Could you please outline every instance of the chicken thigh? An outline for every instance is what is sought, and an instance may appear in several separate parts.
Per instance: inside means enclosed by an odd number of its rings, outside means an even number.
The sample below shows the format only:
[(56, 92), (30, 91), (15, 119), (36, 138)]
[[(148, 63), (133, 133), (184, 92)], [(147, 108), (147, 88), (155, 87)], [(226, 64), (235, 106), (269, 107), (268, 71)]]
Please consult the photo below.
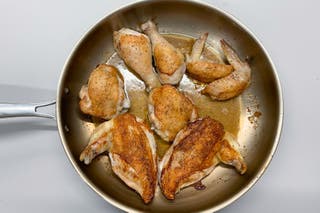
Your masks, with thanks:
[(196, 40), (193, 46), (192, 50), (191, 55), (187, 57), (187, 71), (190, 76), (195, 79), (202, 82), (206, 83), (210, 83), (215, 80), (222, 77), (226, 76), (229, 74), (233, 71), (233, 67), (230, 65), (223, 64), (217, 63), (207, 60), (200, 59), (202, 51), (203, 51), (208, 35), (208, 33), (204, 33), (206, 34), (201, 35), (201, 37)]
[(174, 85), (179, 83), (182, 78), (184, 73), (185, 73), (186, 65), (184, 61), (184, 57), (182, 53), (165, 39), (158, 31), (156, 25), (150, 20), (145, 23), (141, 25), (141, 30), (148, 35), (151, 41), (152, 45), (153, 54), (156, 66), (161, 83), (166, 84), (170, 84)]
[(165, 85), (155, 89), (150, 92), (148, 102), (148, 116), (151, 123), (156, 132), (163, 140), (168, 141), (173, 141), (176, 135), (180, 130), (186, 126), (189, 121), (194, 121), (197, 117), (197, 111), (190, 99), (186, 97), (183, 93), (179, 92), (176, 88), (170, 85)]
[(145, 82), (147, 86), (147, 90), (161, 86), (157, 75), (154, 71), (152, 64), (152, 55), (151, 44), (149, 38), (145, 35), (136, 31), (127, 28), (123, 28), (118, 31), (114, 31), (113, 39), (114, 47), (119, 55), (129, 67), (133, 69), (141, 78)]
[(154, 195), (157, 182), (157, 165), (156, 146), (153, 134), (149, 127), (140, 119), (128, 113), (117, 116), (111, 120), (103, 123), (96, 128), (89, 140), (89, 144), (87, 146), (82, 152), (80, 156), (80, 161), (84, 161), (85, 164), (89, 164), (96, 156), (106, 151), (107, 151), (110, 158), (112, 169), (116, 175), (130, 187), (137, 191), (140, 195), (145, 203), (149, 203), (152, 199)]
[(230, 135), (225, 133), (224, 128), (222, 124), (208, 117), (207, 117), (190, 123), (178, 133), (173, 143), (164, 156), (159, 166), (159, 182), (163, 193), (167, 199), (174, 199), (177, 192), (183, 188), (199, 181), (212, 172), (216, 165), (221, 162), (233, 166), (238, 170), (240, 174), (244, 174), (247, 168), (242, 157), (235, 147), (236, 143)]
[(207, 85), (203, 91), (202, 89), (202, 94), (207, 94), (214, 100), (226, 100), (234, 97), (240, 94), (249, 86), (251, 77), (251, 69), (248, 63), (241, 61), (236, 53), (226, 41), (221, 40), (221, 46), (226, 57), (229, 63), (233, 66), (235, 70), (230, 74), (225, 77), (216, 80)]
[(89, 80), (87, 85), (83, 85), (79, 93), (80, 100), (79, 105), (82, 112), (93, 116), (105, 119), (110, 119), (129, 107), (130, 106), (130, 102), (125, 93), (124, 89), (123, 78), (119, 71), (114, 67), (110, 65), (104, 64), (100, 64), (94, 69), (90, 75)]

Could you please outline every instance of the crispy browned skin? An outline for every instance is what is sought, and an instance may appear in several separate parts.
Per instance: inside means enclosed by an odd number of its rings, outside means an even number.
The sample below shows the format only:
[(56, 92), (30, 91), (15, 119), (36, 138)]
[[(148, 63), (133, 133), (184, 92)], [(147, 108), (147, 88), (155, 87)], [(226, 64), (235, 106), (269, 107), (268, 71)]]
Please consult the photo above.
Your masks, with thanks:
[(114, 32), (114, 46), (117, 52), (127, 65), (133, 69), (137, 73), (150, 89), (155, 88), (161, 85), (157, 76), (153, 69), (152, 62), (152, 55), (151, 44), (149, 38), (145, 35), (127, 28), (123, 28), (120, 30)]
[(159, 72), (164, 74), (171, 75), (184, 63), (184, 57), (182, 53), (165, 39), (158, 31), (156, 24), (149, 20), (145, 23), (141, 25), (141, 27), (144, 33), (146, 33), (149, 37), (151, 41), (153, 48), (153, 52), (155, 61)]
[(214, 62), (204, 60), (200, 60), (198, 61), (194, 61), (187, 64), (187, 70), (190, 76), (195, 79), (202, 82), (206, 83), (210, 83), (215, 80), (219, 78), (223, 77), (229, 74), (233, 71), (233, 67), (231, 65), (212, 63)]
[(221, 101), (230, 99), (237, 96), (243, 92), (249, 85), (249, 80), (247, 77), (244, 81), (243, 78), (239, 76), (239, 73), (234, 71), (229, 75), (225, 77), (212, 82), (212, 83), (208, 84), (201, 92), (203, 94), (207, 94), (214, 100), (219, 100)]
[(187, 70), (190, 76), (195, 79), (202, 82), (207, 83), (209, 83), (219, 78), (226, 76), (232, 72), (233, 71), (233, 67), (231, 65), (221, 64), (216, 63), (212, 61), (200, 59), (200, 57), (205, 46), (206, 41), (208, 36), (208, 33), (204, 33), (196, 40), (193, 46), (191, 54), (187, 59)]
[(156, 64), (158, 68), (159, 72), (171, 75), (182, 65), (184, 61), (184, 57), (180, 51), (167, 42), (165, 45), (162, 43), (156, 44), (154, 48), (154, 56)]
[(186, 65), (184, 60), (184, 56), (179, 49), (176, 48), (170, 43), (159, 33), (156, 25), (150, 20), (141, 25), (141, 28), (145, 34), (149, 37), (151, 41), (154, 59), (159, 78), (162, 84), (169, 84), (174, 85), (178, 84), (181, 80), (186, 69)]
[(184, 137), (173, 149), (172, 155), (170, 157), (168, 164), (162, 169), (160, 183), (161, 188), (167, 199), (175, 199), (175, 194), (182, 184), (188, 182), (188, 178), (195, 173), (203, 170), (212, 166), (213, 160), (218, 150), (215, 149), (215, 144), (221, 140), (224, 134), (224, 129), (222, 124), (208, 117), (191, 123), (185, 129)]
[[(144, 124), (138, 123), (133, 115), (127, 113), (119, 116), (114, 120), (114, 127), (112, 131), (113, 135), (113, 144), (110, 151), (113, 154), (120, 156), (120, 158), (136, 171), (136, 175), (134, 175), (132, 181), (139, 182), (142, 188), (143, 193), (141, 195), (145, 203), (147, 203), (151, 201), (154, 195), (156, 183), (157, 183), (157, 167), (154, 162), (152, 152), (147, 138), (141, 127), (141, 125), (150, 130), (148, 126)], [(129, 169), (129, 167), (124, 167), (124, 171)]]
[(80, 161), (82, 161), (86, 164), (90, 164), (95, 157), (108, 150), (113, 172), (130, 187), (137, 191), (141, 196), (145, 203), (149, 203), (152, 199), (154, 195), (157, 182), (157, 164), (156, 147), (153, 135), (151, 130), (143, 121), (128, 113), (125, 113), (101, 124), (95, 129), (89, 140), (89, 144), (87, 146), (82, 152), (80, 156)]
[(244, 174), (247, 170), (247, 167), (240, 153), (231, 146), (230, 142), (225, 139), (224, 139), (220, 141), (215, 145), (216, 150), (219, 150), (217, 154), (220, 161), (224, 163), (225, 164), (235, 167), (240, 174)]
[(220, 43), (225, 55), (226, 55), (228, 62), (233, 66), (235, 70), (230, 74), (222, 78), (216, 80), (207, 85), (204, 90), (200, 91), (204, 94), (208, 94), (213, 100), (226, 100), (235, 97), (239, 95), (250, 85), (251, 77), (251, 68), (247, 62), (241, 60), (237, 54), (227, 42), (221, 39)]
[(196, 119), (197, 115), (197, 111), (195, 107), (191, 101), (182, 93), (178, 91), (175, 87), (168, 85), (162, 85), (164, 86), (155, 89), (150, 93), (149, 98), (149, 104), (153, 106), (154, 113), (150, 112), (150, 107), (149, 110), (149, 118), (151, 122), (155, 127), (157, 132), (164, 140), (169, 141), (173, 141), (176, 135), (180, 130), (186, 126), (189, 121)]
[(80, 109), (83, 113), (102, 118), (109, 119), (118, 113), (118, 109), (122, 109), (121, 105), (124, 100), (125, 96), (123, 86), (119, 89), (121, 83), (123, 83), (119, 81), (122, 77), (116, 68), (110, 65), (102, 64), (95, 68), (92, 72), (89, 78), (88, 85), (83, 87), (80, 92), (80, 97), (81, 99), (79, 103)]

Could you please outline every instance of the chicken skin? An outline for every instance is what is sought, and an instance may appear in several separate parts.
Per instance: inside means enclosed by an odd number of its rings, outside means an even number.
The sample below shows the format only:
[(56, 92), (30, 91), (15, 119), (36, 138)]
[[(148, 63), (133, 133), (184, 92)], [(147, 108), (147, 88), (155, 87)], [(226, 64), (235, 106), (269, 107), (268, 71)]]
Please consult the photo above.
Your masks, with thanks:
[(186, 126), (189, 121), (194, 121), (197, 117), (197, 111), (190, 99), (186, 97), (183, 93), (179, 92), (176, 88), (170, 85), (165, 85), (155, 89), (150, 92), (148, 102), (148, 116), (151, 123), (153, 127), (156, 132), (163, 140), (168, 141), (173, 141), (176, 135), (180, 130)]
[(233, 166), (238, 170), (240, 174), (244, 174), (247, 168), (242, 157), (235, 147), (236, 143), (230, 135), (225, 133), (224, 128), (222, 124), (208, 117), (207, 117), (190, 123), (178, 133), (172, 145), (168, 150), (162, 160), (159, 166), (159, 182), (163, 193), (167, 199), (174, 199), (177, 192), (183, 188), (199, 181), (211, 173), (217, 164), (221, 162)]
[(157, 75), (154, 71), (152, 64), (152, 55), (151, 44), (149, 38), (145, 35), (136, 31), (127, 28), (123, 28), (118, 31), (114, 31), (113, 39), (114, 47), (119, 55), (124, 61), (133, 71), (137, 73), (147, 86), (147, 90), (161, 86), (160, 82)]
[(235, 70), (230, 74), (225, 77), (216, 80), (207, 85), (203, 91), (202, 89), (202, 94), (207, 94), (214, 100), (227, 100), (237, 96), (240, 94), (249, 86), (251, 77), (251, 69), (248, 63), (241, 61), (239, 57), (236, 53), (226, 41), (221, 40), (221, 46), (226, 57), (229, 63), (233, 66)]
[(233, 70), (233, 66), (224, 64), (217, 63), (207, 60), (200, 59), (202, 51), (203, 51), (208, 35), (208, 33), (204, 33), (206, 34), (201, 35), (201, 37), (196, 40), (193, 46), (192, 50), (191, 55), (187, 57), (187, 71), (190, 76), (195, 79), (204, 83), (210, 83), (215, 80), (222, 77), (229, 75)]
[(152, 199), (154, 195), (157, 182), (157, 166), (156, 145), (153, 134), (149, 127), (140, 119), (128, 113), (125, 113), (103, 123), (96, 128), (89, 140), (89, 144), (87, 146), (82, 152), (80, 156), (80, 161), (84, 161), (85, 164), (89, 164), (96, 156), (106, 151), (107, 151), (111, 162), (112, 169), (117, 176), (130, 187), (137, 191), (140, 195), (145, 203), (149, 203)]
[(184, 57), (182, 53), (166, 40), (158, 31), (156, 25), (150, 20), (140, 26), (143, 32), (147, 34), (151, 41), (152, 45), (153, 54), (157, 71), (160, 79), (161, 83), (174, 85), (179, 83), (182, 78), (184, 73), (185, 73), (186, 65), (184, 61)]
[(80, 100), (79, 105), (82, 112), (93, 116), (105, 119), (110, 119), (117, 115), (126, 109), (130, 107), (130, 102), (127, 98), (124, 89), (123, 78), (119, 71), (114, 67), (110, 65), (104, 64), (100, 64), (94, 69), (90, 75), (89, 80), (87, 85), (83, 85), (79, 93)]

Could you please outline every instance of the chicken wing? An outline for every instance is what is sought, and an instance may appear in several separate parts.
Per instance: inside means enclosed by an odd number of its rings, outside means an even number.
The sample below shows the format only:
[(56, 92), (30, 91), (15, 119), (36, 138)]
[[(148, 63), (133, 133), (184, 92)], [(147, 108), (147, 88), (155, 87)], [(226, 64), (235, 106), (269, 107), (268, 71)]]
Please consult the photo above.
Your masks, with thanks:
[(148, 102), (148, 107), (149, 119), (152, 125), (156, 132), (163, 140), (168, 141), (173, 141), (176, 135), (180, 130), (186, 126), (189, 121), (192, 121), (197, 118), (197, 111), (190, 99), (186, 97), (183, 93), (179, 92), (176, 88), (170, 85), (165, 85), (155, 89), (150, 92)]
[(148, 90), (161, 86), (157, 75), (154, 71), (152, 64), (152, 57), (151, 44), (149, 38), (145, 35), (136, 31), (127, 28), (123, 28), (118, 31), (115, 31), (113, 36), (114, 42), (114, 47), (119, 55), (129, 67), (133, 69), (141, 78), (146, 84)]
[(193, 78), (197, 80), (205, 83), (209, 83), (217, 79), (228, 75), (233, 71), (233, 67), (230, 65), (216, 63), (211, 61), (207, 60), (200, 59), (202, 51), (203, 51), (208, 35), (208, 33), (204, 33), (206, 34), (201, 35), (201, 37), (196, 40), (193, 46), (191, 55), (187, 57), (187, 71), (189, 75)]
[(100, 64), (93, 70), (89, 78), (88, 84), (83, 86), (82, 87), (79, 93), (80, 100), (79, 105), (82, 112), (93, 116), (105, 119), (110, 119), (129, 107), (130, 106), (130, 102), (125, 93), (124, 88), (123, 82), (123, 78), (119, 71), (113, 66), (104, 64)]
[(241, 155), (235, 148), (234, 141), (229, 142), (230, 136), (226, 135), (222, 124), (208, 117), (207, 117), (190, 123), (178, 133), (172, 145), (168, 150), (162, 160), (159, 166), (159, 182), (163, 193), (167, 199), (174, 199), (179, 190), (196, 182), (202, 179), (212, 172), (215, 167), (219, 162), (226, 163), (233, 166), (242, 174), (246, 172), (246, 166)]
[(108, 150), (112, 168), (115, 174), (130, 187), (137, 191), (141, 196), (145, 203), (149, 203), (152, 199), (154, 195), (157, 182), (157, 167), (156, 146), (152, 131), (150, 129), (142, 120), (128, 113), (117, 116), (111, 120), (103, 123), (96, 128), (89, 140), (89, 144), (87, 146), (82, 152), (80, 156), (80, 161), (84, 161), (85, 164), (89, 164), (96, 156)]
[(152, 45), (153, 55), (155, 60), (155, 64), (158, 72), (161, 83), (166, 84), (170, 84), (174, 85), (179, 83), (182, 78), (184, 73), (185, 73), (186, 65), (184, 61), (184, 57), (182, 53), (166, 40), (158, 31), (156, 25), (150, 20), (145, 23), (141, 25), (141, 30), (148, 35), (151, 41)]
[(240, 94), (249, 86), (251, 77), (251, 69), (248, 63), (241, 61), (236, 53), (226, 41), (221, 40), (221, 46), (226, 57), (229, 63), (233, 66), (235, 70), (229, 75), (225, 77), (216, 80), (209, 84), (205, 88), (202, 92), (203, 94), (207, 94), (214, 100), (226, 100), (234, 97)]

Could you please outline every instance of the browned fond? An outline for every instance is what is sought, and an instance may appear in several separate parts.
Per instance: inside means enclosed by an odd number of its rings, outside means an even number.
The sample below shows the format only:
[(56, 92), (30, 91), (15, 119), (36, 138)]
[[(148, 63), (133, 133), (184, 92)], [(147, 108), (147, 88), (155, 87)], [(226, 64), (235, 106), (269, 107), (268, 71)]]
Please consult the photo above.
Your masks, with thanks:
[(150, 93), (149, 102), (153, 103), (155, 116), (160, 124), (160, 129), (163, 131), (167, 131), (169, 135), (169, 141), (172, 141), (180, 130), (187, 125), (188, 121), (190, 121), (192, 113), (195, 108), (192, 102), (182, 93), (178, 91), (175, 87), (168, 85), (163, 86), (155, 89)]
[(213, 159), (218, 151), (215, 147), (215, 144), (221, 140), (224, 134), (224, 129), (221, 123), (210, 118), (206, 117), (207, 118), (190, 123), (183, 131), (185, 131), (183, 137), (180, 141), (174, 148), (169, 160), (165, 167), (162, 171), (161, 176), (160, 184), (164, 194), (169, 199), (174, 199), (176, 191), (178, 190), (183, 183), (188, 182), (188, 178), (195, 173), (203, 170), (212, 166)]
[(135, 116), (127, 113), (114, 118), (114, 127), (112, 131), (113, 135), (113, 143), (112, 147), (110, 151), (111, 152), (120, 156), (121, 160), (125, 161), (129, 165), (136, 171), (136, 175), (132, 181), (138, 182), (141, 184), (143, 191), (142, 198), (146, 204), (147, 203), (150, 202), (154, 195), (156, 183), (157, 183), (157, 167), (154, 163), (153, 158), (152, 151), (147, 138), (141, 126), (142, 125), (149, 130), (150, 130), (148, 126), (140, 123), (136, 121)]

